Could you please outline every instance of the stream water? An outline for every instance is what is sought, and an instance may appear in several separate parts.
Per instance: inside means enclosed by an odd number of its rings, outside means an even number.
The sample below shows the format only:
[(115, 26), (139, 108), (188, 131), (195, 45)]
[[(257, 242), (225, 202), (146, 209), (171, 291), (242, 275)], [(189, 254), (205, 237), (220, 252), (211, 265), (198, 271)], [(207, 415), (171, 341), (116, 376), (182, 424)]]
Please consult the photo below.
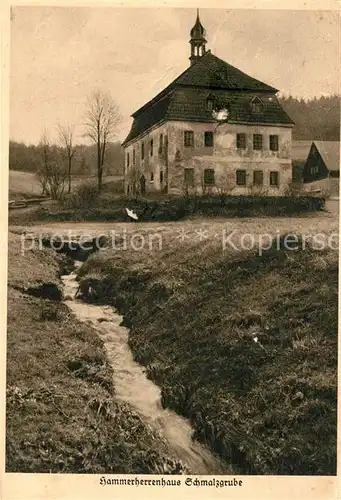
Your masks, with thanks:
[[(207, 447), (196, 441), (192, 440), (192, 428), (189, 421), (170, 410), (162, 408), (161, 401), (161, 392), (159, 387), (146, 377), (142, 366), (134, 361), (132, 353), (128, 345), (128, 329), (120, 325), (123, 319), (111, 306), (92, 305), (75, 298), (79, 283), (75, 280), (77, 275), (73, 272), (62, 277), (64, 287), (65, 301), (67, 305), (80, 321), (90, 323), (103, 340), (107, 353), (109, 361), (114, 371), (114, 385), (117, 399), (130, 404), (150, 426), (166, 439), (175, 458), (186, 464), (191, 474), (233, 474), (231, 470), (209, 451)], [(76, 262), (76, 267), (82, 264)]]

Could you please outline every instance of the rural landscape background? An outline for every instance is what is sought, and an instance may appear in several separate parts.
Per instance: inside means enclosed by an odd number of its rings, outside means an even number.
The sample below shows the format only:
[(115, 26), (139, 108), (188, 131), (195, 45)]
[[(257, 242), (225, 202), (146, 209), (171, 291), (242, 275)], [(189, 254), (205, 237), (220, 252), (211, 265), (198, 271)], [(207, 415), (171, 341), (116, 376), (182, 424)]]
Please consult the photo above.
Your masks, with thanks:
[[(340, 119), (340, 101), (338, 95), (323, 97), (311, 99), (295, 98), (290, 96), (279, 98), (282, 106), (295, 123), (293, 131), (293, 165), (299, 172), (305, 161), (301, 155), (300, 146), (304, 140), (310, 144), (312, 140), (339, 141)], [(10, 182), (9, 193), (10, 199), (14, 199), (41, 194), (41, 186), (38, 173), (43, 157), (43, 147), (42, 143), (36, 145), (10, 140), (9, 153)], [(86, 181), (92, 180), (96, 183), (96, 146), (73, 143), (75, 151), (72, 168), (74, 180), (76, 184), (81, 180)], [(119, 141), (109, 143), (106, 155), (104, 174), (107, 182), (111, 182), (111, 189), (123, 192), (123, 184), (124, 154)], [(65, 149), (60, 140), (55, 140), (51, 153), (56, 161), (65, 162)], [(58, 135), (55, 131), (51, 131)]]
[[(293, 171), (298, 188), (276, 202), (260, 197), (231, 197), (227, 192), (216, 196), (123, 196), (123, 159), (121, 144), (128, 108), (154, 90), (154, 83), (139, 97), (120, 99), (117, 88), (124, 85), (128, 78), (119, 81), (120, 72), (140, 73), (163, 86), (165, 58), (159, 58), (156, 66), (142, 71), (130, 48), (139, 46), (143, 52), (143, 65), (152, 60), (147, 48), (153, 42), (144, 40), (129, 16), (124, 17), (131, 30), (121, 43), (116, 72), (111, 45), (101, 60), (96, 49), (90, 55), (109, 68), (116, 82), (107, 82), (99, 92), (114, 106), (117, 119), (102, 151), (91, 136), (88, 119), (99, 78), (92, 79), (76, 108), (76, 117), (70, 112), (75, 96), (64, 73), (74, 66), (80, 72), (92, 65), (87, 61), (85, 65), (83, 45), (77, 45), (83, 31), (77, 27), (75, 39), (71, 27), (74, 16), (79, 16), (80, 27), (108, 16), (94, 9), (93, 20), (84, 11), (51, 9), (48, 14), (33, 6), (13, 9), (11, 138), (9, 143), (9, 253), (8, 253), (7, 406), (6, 407), (6, 472), (336, 475), (336, 431), (337, 431), (338, 230), (339, 200), (305, 196), (301, 190), (300, 174), (304, 161), (299, 153), (300, 141), (338, 141), (340, 136), (340, 101), (335, 73), (327, 79), (322, 70), (312, 83), (312, 95), (301, 62), (310, 56), (317, 46), (304, 45), (305, 30), (294, 32), (302, 40), (302, 56), (279, 101), (294, 121)], [(70, 55), (64, 68), (60, 53), (50, 73), (41, 69), (42, 58), (21, 63), (31, 48), (43, 48), (45, 29), (54, 32), (43, 58), (47, 65), (57, 45), (61, 19), (65, 22), (64, 43), (75, 43), (74, 56)], [(295, 13), (245, 14), (245, 29), (251, 44), (263, 39), (267, 28), (269, 39), (274, 36), (272, 15), (295, 22)], [(170, 27), (187, 30), (190, 9), (171, 9), (168, 20), (157, 11), (160, 28), (155, 30), (153, 44), (158, 47)], [(28, 85), (47, 85), (55, 80), (58, 93), (69, 95), (69, 101), (59, 104), (56, 95), (38, 97), (24, 89), (26, 70)], [(216, 43), (224, 48), (224, 28), (219, 29), (214, 9), (208, 10), (208, 19), (217, 30)], [(302, 27), (314, 29), (317, 14), (329, 25), (328, 13), (307, 13)], [(334, 59), (334, 44), (324, 46), (327, 69)], [(103, 33), (111, 29), (111, 21), (122, 25), (122, 11), (103, 24)], [(246, 38), (242, 28), (226, 36), (237, 41)], [(234, 15), (242, 27), (242, 14), (232, 12), (228, 19), (232, 30)], [(35, 80), (35, 68), (51, 76)], [(248, 57), (245, 48), (236, 53), (246, 64)], [(170, 47), (178, 47), (178, 32), (170, 39)], [(20, 58), (19, 47), (24, 47), (23, 25), (28, 37)], [(289, 62), (292, 44), (282, 54)], [(137, 221), (127, 215), (127, 207), (137, 214)], [(247, 234), (252, 244), (241, 245)], [(73, 82), (76, 85), (80, 77), (76, 70)], [(98, 168), (104, 173), (99, 185)], [(147, 31), (149, 14), (143, 17)], [(313, 63), (319, 68), (320, 54)]]

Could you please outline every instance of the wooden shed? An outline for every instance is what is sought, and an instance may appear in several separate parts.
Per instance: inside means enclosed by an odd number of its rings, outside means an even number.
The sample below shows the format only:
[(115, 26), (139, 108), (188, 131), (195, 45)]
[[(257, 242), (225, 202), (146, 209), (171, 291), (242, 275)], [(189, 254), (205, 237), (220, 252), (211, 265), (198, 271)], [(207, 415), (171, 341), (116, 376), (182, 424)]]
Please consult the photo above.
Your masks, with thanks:
[(333, 195), (338, 195), (339, 191), (340, 156), (340, 143), (335, 141), (315, 141), (312, 142), (308, 156), (303, 168), (303, 181), (309, 191), (320, 190), (327, 192)]

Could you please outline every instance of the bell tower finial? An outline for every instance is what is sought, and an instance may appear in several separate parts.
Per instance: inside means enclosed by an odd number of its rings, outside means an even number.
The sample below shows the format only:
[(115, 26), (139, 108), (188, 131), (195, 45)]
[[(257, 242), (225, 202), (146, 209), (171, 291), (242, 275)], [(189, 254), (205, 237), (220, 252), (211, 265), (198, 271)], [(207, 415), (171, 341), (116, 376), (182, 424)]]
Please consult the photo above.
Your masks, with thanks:
[(195, 24), (191, 30), (190, 33), (191, 40), (190, 38), (191, 52), (190, 61), (192, 65), (205, 54), (206, 50), (205, 46), (207, 42), (205, 38), (206, 32), (200, 21), (199, 14), (199, 10), (197, 7), (197, 16)]

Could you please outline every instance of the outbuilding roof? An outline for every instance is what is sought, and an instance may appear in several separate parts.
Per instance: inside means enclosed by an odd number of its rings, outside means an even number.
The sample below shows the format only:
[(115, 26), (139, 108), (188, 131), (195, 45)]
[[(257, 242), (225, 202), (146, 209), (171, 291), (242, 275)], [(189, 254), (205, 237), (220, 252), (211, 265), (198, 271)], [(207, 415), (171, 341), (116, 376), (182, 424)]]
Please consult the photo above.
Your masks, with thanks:
[(313, 141), (320, 154), (327, 168), (331, 171), (335, 171), (340, 169), (340, 142), (334, 141)]

